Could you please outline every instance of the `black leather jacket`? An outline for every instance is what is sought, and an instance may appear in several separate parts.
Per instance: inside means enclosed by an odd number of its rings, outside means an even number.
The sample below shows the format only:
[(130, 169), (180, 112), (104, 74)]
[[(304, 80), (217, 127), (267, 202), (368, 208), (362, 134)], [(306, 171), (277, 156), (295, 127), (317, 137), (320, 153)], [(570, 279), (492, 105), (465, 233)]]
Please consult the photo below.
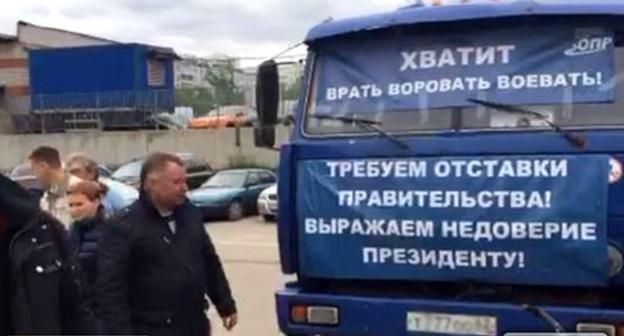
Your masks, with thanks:
[(0, 333), (14, 334), (87, 335), (94, 332), (92, 319), (85, 305), (79, 273), (80, 269), (75, 262), (64, 226), (50, 215), (40, 210), (37, 201), (21, 187), (0, 174), (0, 219), (2, 226), (0, 233), (0, 264), (3, 281), (0, 281), (0, 295), (9, 306), (0, 311)]
[[(143, 193), (140, 198), (119, 221), (112, 221), (105, 226), (100, 243), (97, 288), (99, 316), (104, 321), (106, 334), (148, 334), (153, 336), (168, 335), (206, 335), (208, 322), (205, 315), (206, 303), (204, 298), (207, 294), (222, 316), (229, 316), (237, 310), (220, 260), (204, 227), (201, 212), (188, 202), (174, 211), (170, 219), (162, 217)], [(172, 233), (168, 226), (168, 220), (174, 220), (177, 226), (176, 233)]]

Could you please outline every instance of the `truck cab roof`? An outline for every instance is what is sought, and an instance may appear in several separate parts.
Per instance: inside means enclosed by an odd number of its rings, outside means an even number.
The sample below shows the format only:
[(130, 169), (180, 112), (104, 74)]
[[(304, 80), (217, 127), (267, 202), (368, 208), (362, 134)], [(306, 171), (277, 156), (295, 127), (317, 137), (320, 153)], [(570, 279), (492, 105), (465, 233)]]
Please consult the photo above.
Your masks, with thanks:
[(313, 27), (308, 33), (305, 39), (306, 44), (310, 44), (317, 40), (343, 35), (390, 28), (406, 25), (414, 25), (431, 23), (450, 22), (489, 19), (498, 19), (529, 16), (610, 16), (624, 18), (624, 2), (613, 0), (580, 0), (572, 2), (557, 0), (543, 1), (517, 0), (515, 1), (485, 2), (436, 6), (416, 5), (404, 7), (391, 12), (325, 22)]

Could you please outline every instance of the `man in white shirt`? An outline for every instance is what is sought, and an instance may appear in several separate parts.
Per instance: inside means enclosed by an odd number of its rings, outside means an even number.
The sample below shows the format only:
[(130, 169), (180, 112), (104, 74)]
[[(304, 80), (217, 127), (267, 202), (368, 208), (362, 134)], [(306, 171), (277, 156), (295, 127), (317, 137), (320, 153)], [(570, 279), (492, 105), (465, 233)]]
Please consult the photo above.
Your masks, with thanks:
[(48, 187), (40, 201), (41, 208), (49, 213), (62, 222), (65, 226), (69, 226), (72, 222), (69, 210), (66, 193), (68, 187), (70, 183), (75, 183), (81, 179), (66, 173), (63, 167), (58, 150), (48, 146), (41, 146), (34, 150), (30, 155), (28, 160), (33, 172), (38, 179)]

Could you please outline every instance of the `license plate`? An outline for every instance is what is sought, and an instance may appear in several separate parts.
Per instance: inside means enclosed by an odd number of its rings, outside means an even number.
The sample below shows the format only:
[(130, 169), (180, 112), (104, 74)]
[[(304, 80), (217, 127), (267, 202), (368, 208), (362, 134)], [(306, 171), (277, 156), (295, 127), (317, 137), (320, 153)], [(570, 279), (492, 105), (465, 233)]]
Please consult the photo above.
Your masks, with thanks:
[(448, 314), (416, 312), (407, 312), (407, 332), (437, 333), (446, 334), (467, 335), (496, 336), (497, 332), (497, 321), (495, 317), (487, 316)]

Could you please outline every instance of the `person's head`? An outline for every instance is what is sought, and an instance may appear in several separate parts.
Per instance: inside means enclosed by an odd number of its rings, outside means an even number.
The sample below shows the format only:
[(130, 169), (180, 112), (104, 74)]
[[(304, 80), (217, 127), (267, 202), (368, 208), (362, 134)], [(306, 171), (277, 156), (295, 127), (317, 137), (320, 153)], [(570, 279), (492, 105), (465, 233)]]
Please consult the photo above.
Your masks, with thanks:
[(145, 192), (157, 206), (168, 209), (172, 209), (184, 203), (188, 189), (186, 178), (186, 172), (183, 161), (177, 156), (166, 153), (152, 153), (144, 162), (142, 166), (140, 178), (142, 192)]
[(70, 214), (74, 220), (86, 219), (95, 217), (101, 208), (101, 201), (102, 197), (106, 192), (106, 186), (100, 183), (86, 180), (83, 180), (69, 185), (67, 192), (66, 191)]
[(51, 183), (60, 170), (62, 172), (62, 165), (59, 152), (54, 148), (46, 146), (42, 146), (35, 149), (30, 155), (28, 159), (30, 165), (36, 177), (41, 181), (47, 183)]
[(85, 155), (81, 154), (77, 154), (69, 157), (66, 163), (66, 169), (68, 173), (73, 175), (83, 180), (93, 181), (97, 181), (99, 178), (99, 174), (98, 167), (97, 163)]

